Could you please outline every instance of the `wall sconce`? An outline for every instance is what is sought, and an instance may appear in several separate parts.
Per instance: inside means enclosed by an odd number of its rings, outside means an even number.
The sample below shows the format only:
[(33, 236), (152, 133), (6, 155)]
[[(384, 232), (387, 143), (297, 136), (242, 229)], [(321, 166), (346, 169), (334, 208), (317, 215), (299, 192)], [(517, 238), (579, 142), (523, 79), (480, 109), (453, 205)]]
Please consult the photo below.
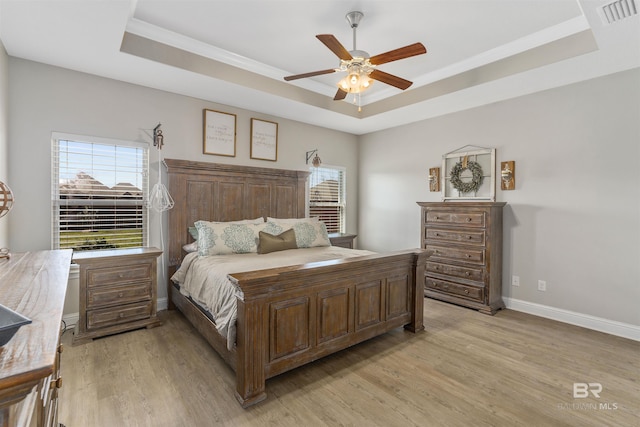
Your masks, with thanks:
[(159, 150), (162, 149), (163, 143), (163, 136), (162, 131), (160, 128), (161, 126), (160, 122), (153, 130), (153, 145), (159, 149)]
[(318, 149), (313, 149), (315, 150), (307, 151), (306, 154), (306, 164), (309, 164), (309, 161), (315, 152), (315, 157), (313, 157), (312, 162), (311, 162), (313, 166), (317, 168), (321, 165), (321, 160), (318, 155)]
[(515, 190), (515, 161), (506, 161), (501, 163), (501, 190)]
[(441, 168), (438, 167), (434, 168), (430, 168), (429, 171), (429, 191), (432, 192), (439, 192), (440, 190), (440, 169)]

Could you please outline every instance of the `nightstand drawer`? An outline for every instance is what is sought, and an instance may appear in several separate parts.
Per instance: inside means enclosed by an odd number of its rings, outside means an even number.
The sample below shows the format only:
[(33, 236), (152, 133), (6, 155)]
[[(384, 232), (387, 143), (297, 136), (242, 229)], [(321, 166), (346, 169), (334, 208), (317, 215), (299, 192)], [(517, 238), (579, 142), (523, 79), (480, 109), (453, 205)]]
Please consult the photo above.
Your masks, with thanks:
[(137, 303), (109, 308), (87, 311), (87, 330), (95, 329), (103, 327), (150, 318), (152, 311), (152, 301), (146, 301), (148, 302)]
[(114, 267), (90, 269), (87, 272), (87, 286), (90, 287), (94, 286), (109, 285), (144, 280), (149, 280), (151, 277), (151, 263), (145, 263), (128, 266), (124, 265)]
[(143, 282), (118, 286), (98, 286), (87, 289), (87, 308), (95, 308), (114, 305), (119, 305), (151, 299), (151, 281)]
[(484, 294), (483, 293), (484, 287), (469, 286), (457, 283), (454, 283), (436, 279), (429, 277), (425, 277), (425, 285), (428, 289), (463, 297), (482, 302)]

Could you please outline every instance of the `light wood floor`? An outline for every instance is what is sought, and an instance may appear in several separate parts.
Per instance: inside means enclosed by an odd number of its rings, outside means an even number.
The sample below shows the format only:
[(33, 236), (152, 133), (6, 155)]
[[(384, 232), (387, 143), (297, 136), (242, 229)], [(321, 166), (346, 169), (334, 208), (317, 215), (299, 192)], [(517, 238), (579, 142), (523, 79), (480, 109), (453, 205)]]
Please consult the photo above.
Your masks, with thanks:
[[(636, 426), (640, 425), (640, 343), (508, 310), (501, 311), (492, 317), (462, 307), (425, 299), (425, 331), (418, 334), (397, 330), (267, 381), (267, 400), (247, 410), (241, 409), (234, 397), (234, 374), (178, 312), (162, 312), (163, 327), (118, 334), (72, 348), (70, 330), (63, 335), (62, 378), (59, 421), (68, 427), (119, 426), (295, 426)], [(573, 398), (573, 383), (601, 383), (600, 398)]]

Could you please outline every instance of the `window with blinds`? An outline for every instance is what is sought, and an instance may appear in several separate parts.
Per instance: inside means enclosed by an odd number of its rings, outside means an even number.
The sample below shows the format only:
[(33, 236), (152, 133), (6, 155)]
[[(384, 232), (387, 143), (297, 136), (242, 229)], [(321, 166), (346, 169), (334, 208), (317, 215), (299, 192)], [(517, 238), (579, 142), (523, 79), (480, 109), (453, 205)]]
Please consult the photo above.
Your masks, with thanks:
[(52, 243), (53, 249), (70, 248), (77, 251), (147, 246), (148, 210), (146, 206), (148, 198), (148, 145), (96, 138), (54, 134), (52, 141)]
[(309, 186), (309, 217), (317, 217), (324, 222), (329, 233), (340, 232), (344, 232), (345, 226), (345, 210), (346, 206), (345, 183), (345, 170), (342, 168), (320, 166), (322, 167), (314, 167), (310, 169)]

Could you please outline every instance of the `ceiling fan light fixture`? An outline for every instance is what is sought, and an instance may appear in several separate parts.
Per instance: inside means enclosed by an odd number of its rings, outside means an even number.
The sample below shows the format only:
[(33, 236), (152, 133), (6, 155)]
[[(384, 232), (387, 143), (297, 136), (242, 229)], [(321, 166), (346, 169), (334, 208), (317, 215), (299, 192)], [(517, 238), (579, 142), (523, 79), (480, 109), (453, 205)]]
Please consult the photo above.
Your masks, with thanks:
[(363, 92), (369, 88), (373, 84), (373, 80), (366, 73), (352, 72), (346, 77), (342, 79), (338, 82), (338, 87), (345, 92), (350, 93), (359, 93)]

